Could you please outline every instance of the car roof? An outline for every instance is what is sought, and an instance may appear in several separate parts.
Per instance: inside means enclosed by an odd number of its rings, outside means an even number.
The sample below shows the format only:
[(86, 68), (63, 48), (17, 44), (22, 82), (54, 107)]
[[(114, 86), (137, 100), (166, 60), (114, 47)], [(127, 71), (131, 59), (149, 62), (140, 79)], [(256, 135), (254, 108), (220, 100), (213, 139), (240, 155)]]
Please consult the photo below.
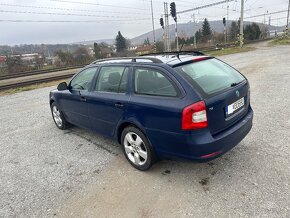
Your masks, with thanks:
[(198, 59), (210, 57), (200, 52), (186, 52), (188, 53), (182, 52), (179, 53), (175, 52), (166, 52), (164, 53), (154, 54), (150, 54), (142, 56), (130, 57), (120, 57), (101, 59), (95, 61), (90, 64), (93, 65), (106, 64), (110, 64), (114, 63), (115, 64), (120, 63), (133, 64), (140, 63), (145, 64), (143, 63), (150, 64), (150, 63), (157, 64), (166, 64), (172, 67), (175, 65), (178, 65), (184, 62), (187, 62), (193, 60), (193, 61)]

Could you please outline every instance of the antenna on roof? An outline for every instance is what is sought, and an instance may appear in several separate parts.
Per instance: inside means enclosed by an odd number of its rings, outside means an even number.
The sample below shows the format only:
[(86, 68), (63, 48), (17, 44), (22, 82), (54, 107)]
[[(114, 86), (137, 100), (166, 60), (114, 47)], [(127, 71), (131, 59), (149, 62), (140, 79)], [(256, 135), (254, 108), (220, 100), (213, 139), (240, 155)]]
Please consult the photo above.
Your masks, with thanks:
[(181, 61), (179, 57), (180, 53), (181, 52), (183, 47), (185, 43), (185, 41), (184, 41), (180, 48), (180, 49), (177, 54), (176, 57)]

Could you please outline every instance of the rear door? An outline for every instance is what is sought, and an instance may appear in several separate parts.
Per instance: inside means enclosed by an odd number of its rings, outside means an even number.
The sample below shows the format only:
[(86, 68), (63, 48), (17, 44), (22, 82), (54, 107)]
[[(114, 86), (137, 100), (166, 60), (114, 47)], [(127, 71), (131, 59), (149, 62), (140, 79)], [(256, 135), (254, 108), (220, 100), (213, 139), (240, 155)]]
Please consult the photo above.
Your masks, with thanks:
[(137, 120), (141, 125), (147, 129), (156, 130), (161, 130), (171, 132), (176, 132), (180, 131), (180, 126), (181, 124), (179, 112), (183, 106), (180, 99), (183, 94), (176, 81), (172, 75), (162, 68), (158, 67), (136, 67), (134, 68), (133, 85), (133, 93), (130, 100), (128, 113), (130, 117)]
[(97, 80), (89, 97), (87, 102), (88, 104), (88, 113), (92, 129), (102, 134), (109, 136), (113, 136), (118, 122), (122, 119), (123, 115), (126, 110), (129, 99), (128, 88), (128, 80), (129, 76), (130, 68), (125, 66), (104, 66), (100, 69)]
[(177, 71), (184, 76), (185, 79), (192, 84), (193, 88), (201, 95), (205, 102), (207, 107), (207, 112), (209, 127), (210, 130), (213, 135), (225, 130), (238, 121), (248, 112), (249, 104), (249, 84), (245, 77), (240, 74), (240, 73), (222, 61), (212, 58), (207, 59), (195, 62), (176, 67)]

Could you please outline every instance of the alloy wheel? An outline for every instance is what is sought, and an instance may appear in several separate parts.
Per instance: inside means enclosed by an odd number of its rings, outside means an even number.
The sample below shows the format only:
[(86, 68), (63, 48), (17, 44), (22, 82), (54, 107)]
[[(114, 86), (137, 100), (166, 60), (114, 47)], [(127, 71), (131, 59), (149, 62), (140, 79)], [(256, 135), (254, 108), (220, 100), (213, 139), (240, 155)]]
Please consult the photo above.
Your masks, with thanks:
[(124, 140), (124, 144), (125, 152), (130, 161), (134, 164), (138, 166), (141, 166), (145, 164), (147, 160), (148, 155), (147, 150), (145, 146), (143, 141), (140, 136), (133, 132), (129, 132), (125, 135)]

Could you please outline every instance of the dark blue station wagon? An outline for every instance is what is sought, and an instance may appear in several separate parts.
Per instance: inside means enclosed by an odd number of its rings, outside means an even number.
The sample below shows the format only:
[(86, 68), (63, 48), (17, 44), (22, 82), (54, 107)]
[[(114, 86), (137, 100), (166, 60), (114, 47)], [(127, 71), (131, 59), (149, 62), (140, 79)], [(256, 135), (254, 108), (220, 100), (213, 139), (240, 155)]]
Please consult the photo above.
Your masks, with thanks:
[(68, 84), (64, 82), (58, 85), (57, 90), (50, 91), (49, 100), (53, 118), (56, 125), (59, 129), (67, 129), (71, 124), (88, 129), (117, 140), (122, 146), (126, 158), (134, 167), (140, 170), (148, 170), (157, 159), (177, 158), (201, 161), (213, 159), (220, 156), (238, 144), (249, 132), (252, 126), (253, 112), (250, 105), (250, 89), (248, 80), (236, 70), (227, 64), (215, 58), (208, 56), (198, 53), (165, 54), (128, 58), (120, 58), (100, 60), (96, 61), (84, 68), (72, 78)]

